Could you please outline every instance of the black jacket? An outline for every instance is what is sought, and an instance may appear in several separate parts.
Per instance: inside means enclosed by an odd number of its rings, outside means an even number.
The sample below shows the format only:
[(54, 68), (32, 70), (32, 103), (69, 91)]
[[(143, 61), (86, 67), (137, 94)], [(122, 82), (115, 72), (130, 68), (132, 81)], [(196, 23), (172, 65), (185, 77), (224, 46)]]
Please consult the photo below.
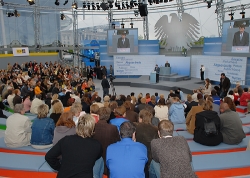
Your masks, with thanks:
[[(194, 133), (194, 141), (203, 145), (210, 146), (215, 146), (220, 144), (223, 140), (222, 134), (220, 131), (220, 119), (216, 111), (203, 111), (201, 112), (196, 114), (195, 128)], [(205, 133), (204, 128), (205, 118), (209, 119), (213, 119), (214, 122), (218, 131), (218, 135), (212, 136), (207, 136)]]
[(224, 81), (222, 83), (222, 79), (220, 79), (220, 90), (222, 90), (226, 92), (228, 92), (229, 89), (231, 85), (230, 80), (229, 78), (225, 77)]
[(104, 78), (101, 83), (103, 89), (104, 88), (110, 88), (110, 86), (108, 80)]

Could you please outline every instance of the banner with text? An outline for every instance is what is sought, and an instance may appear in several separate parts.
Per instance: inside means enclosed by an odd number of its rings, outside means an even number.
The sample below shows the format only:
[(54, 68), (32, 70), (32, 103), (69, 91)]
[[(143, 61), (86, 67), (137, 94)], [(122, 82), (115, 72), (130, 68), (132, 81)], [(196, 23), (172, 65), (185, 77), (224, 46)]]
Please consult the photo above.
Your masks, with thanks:
[(12, 48), (13, 54), (13, 56), (29, 56), (29, 48), (27, 47), (21, 47), (19, 48)]
[(150, 75), (151, 72), (154, 71), (157, 59), (165, 56), (159, 55), (114, 55), (114, 75)]
[(225, 73), (225, 74), (231, 81), (231, 83), (234, 83), (238, 81), (242, 81), (242, 84), (245, 84), (246, 69), (247, 59), (246, 57), (239, 57), (219, 56), (198, 56), (195, 55), (191, 57), (191, 77), (200, 78), (200, 71), (201, 65), (204, 65), (205, 69), (205, 74), (204, 78), (208, 78), (211, 80), (216, 81), (220, 81), (220, 77), (221, 73)]

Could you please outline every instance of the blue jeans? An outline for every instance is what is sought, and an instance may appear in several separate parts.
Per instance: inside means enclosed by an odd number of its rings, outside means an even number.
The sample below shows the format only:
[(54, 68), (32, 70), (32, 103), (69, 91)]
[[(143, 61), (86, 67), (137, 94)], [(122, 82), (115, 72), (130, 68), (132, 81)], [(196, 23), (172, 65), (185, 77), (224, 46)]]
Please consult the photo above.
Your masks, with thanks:
[(101, 156), (98, 160), (97, 159), (93, 168), (93, 178), (102, 178), (103, 177), (104, 169), (104, 162), (102, 157)]
[(220, 98), (224, 98), (227, 94), (227, 92), (223, 91), (221, 91), (220, 94)]
[(150, 165), (149, 172), (149, 178), (160, 178), (160, 164), (156, 162), (153, 160), (152, 160)]

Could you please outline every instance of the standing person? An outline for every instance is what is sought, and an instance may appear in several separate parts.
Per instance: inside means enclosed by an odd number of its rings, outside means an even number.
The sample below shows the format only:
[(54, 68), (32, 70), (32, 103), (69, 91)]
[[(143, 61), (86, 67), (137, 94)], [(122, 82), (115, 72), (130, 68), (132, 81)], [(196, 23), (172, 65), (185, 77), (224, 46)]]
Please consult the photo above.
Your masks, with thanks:
[(234, 34), (233, 42), (232, 46), (249, 46), (249, 33), (245, 32), (245, 27), (244, 25), (240, 25), (239, 27), (239, 31)]
[(109, 145), (107, 149), (106, 160), (107, 167), (109, 168), (110, 172), (110, 178), (116, 178), (114, 177), (125, 178), (132, 178), (130, 177), (139, 178), (144, 178), (145, 176), (144, 172), (145, 164), (146, 164), (148, 160), (147, 155), (147, 150), (146, 146), (141, 143), (135, 141), (136, 128), (134, 124), (131, 122), (125, 122), (121, 125), (120, 129), (120, 133), (121, 141), (113, 144)]
[(201, 80), (204, 80), (204, 75), (205, 69), (204, 65), (201, 65), (200, 72)]
[(230, 80), (229, 78), (225, 76), (225, 73), (221, 73), (220, 84), (220, 98), (224, 98), (226, 96), (229, 89), (231, 85)]
[(113, 68), (111, 64), (110, 67), (110, 75), (113, 75)]
[(107, 95), (109, 95), (109, 90), (110, 86), (108, 80), (107, 80), (105, 75), (103, 75), (103, 78), (101, 83), (103, 90), (103, 98)]
[(165, 67), (170, 67), (170, 63), (167, 61), (166, 60)]
[(160, 69), (156, 63), (156, 65), (154, 71), (156, 71), (156, 83), (159, 83), (159, 77)]

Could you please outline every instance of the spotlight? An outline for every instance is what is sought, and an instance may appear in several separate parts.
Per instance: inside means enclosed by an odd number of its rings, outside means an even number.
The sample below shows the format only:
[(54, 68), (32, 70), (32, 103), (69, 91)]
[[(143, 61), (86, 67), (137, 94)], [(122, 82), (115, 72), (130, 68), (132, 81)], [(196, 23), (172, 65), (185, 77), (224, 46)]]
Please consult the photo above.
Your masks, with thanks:
[(65, 20), (66, 18), (67, 17), (63, 14), (60, 15), (61, 20)]
[(92, 10), (95, 10), (96, 9), (95, 4), (93, 1), (91, 5), (92, 5)]
[(125, 6), (125, 4), (126, 3), (122, 2), (122, 9), (123, 9), (127, 8)]
[(152, 5), (153, 3), (153, 1), (152, 0), (148, 0), (149, 4)]
[(159, 0), (159, 3), (163, 3), (163, 0)]
[(78, 7), (78, 5), (76, 1), (75, 0), (72, 4), (72, 8), (77, 9)]
[(212, 0), (208, 0), (206, 1), (207, 3), (207, 8), (211, 8)]
[(115, 2), (115, 7), (119, 8), (117, 9), (120, 10), (121, 9), (120, 2)]
[(88, 2), (87, 5), (88, 10), (90, 10), (90, 2)]
[(125, 25), (122, 21), (121, 28), (124, 28), (124, 24)]
[(245, 17), (245, 12), (243, 11), (239, 13), (242, 15), (242, 19), (246, 18)]
[(56, 0), (55, 3), (55, 5), (59, 6), (60, 4), (59, 0)]
[(115, 25), (116, 24), (112, 23), (112, 28), (115, 29)]
[(0, 0), (1, 7), (2, 6), (4, 6), (4, 4), (3, 0)]
[(132, 29), (133, 27), (133, 23), (131, 21), (130, 25)]
[(134, 2), (134, 6), (138, 6), (138, 4), (135, 0)]
[(168, 1), (169, 0), (164, 0), (164, 3), (167, 3)]
[(136, 18), (137, 16), (138, 18), (139, 12), (138, 10), (134, 10), (134, 14)]
[(158, 4), (159, 4), (159, 0), (155, 0), (155, 3)]
[(26, 1), (30, 4), (28, 5), (32, 5), (36, 3), (35, 2), (34, 0), (28, 0)]
[(16, 17), (20, 17), (20, 15), (17, 10), (14, 10), (14, 16)]
[[(97, 10), (100, 10), (100, 6), (99, 3), (96, 3)], [(85, 4), (85, 6), (86, 6), (86, 5)]]
[(234, 20), (234, 14), (231, 10), (231, 13), (227, 15), (231, 16), (230, 17), (230, 20)]
[(126, 4), (127, 9), (131, 8), (130, 7), (127, 1)]
[(68, 0), (65, 0), (64, 4), (62, 5), (66, 5), (68, 2)]
[(109, 8), (113, 8), (113, 2), (111, 1), (109, 1)]
[(134, 4), (133, 0), (131, 0), (130, 3), (130, 8), (131, 10), (134, 6)]
[(7, 12), (6, 15), (7, 17), (11, 17), (14, 16), (14, 13), (12, 12)]
[(83, 2), (83, 8), (84, 8), (88, 7), (86, 6), (86, 2)]

